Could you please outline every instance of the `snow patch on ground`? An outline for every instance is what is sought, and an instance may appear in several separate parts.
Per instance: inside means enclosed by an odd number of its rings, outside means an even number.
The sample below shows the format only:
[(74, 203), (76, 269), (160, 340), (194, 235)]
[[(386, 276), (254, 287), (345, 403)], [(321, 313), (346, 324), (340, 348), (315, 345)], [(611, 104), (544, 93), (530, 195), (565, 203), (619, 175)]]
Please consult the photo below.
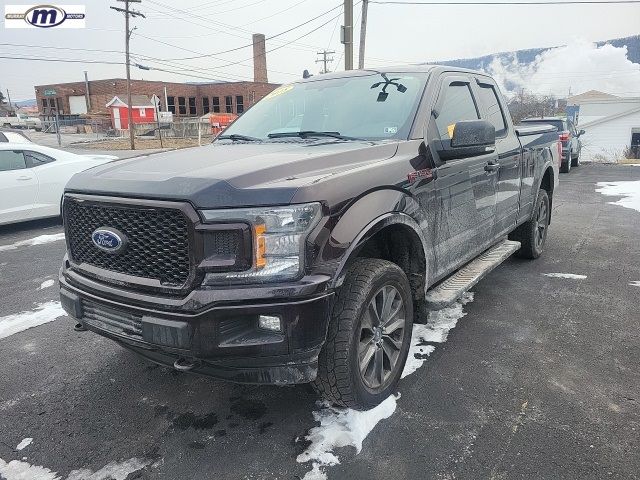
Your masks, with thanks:
[(588, 277), (585, 275), (578, 274), (564, 273), (546, 273), (542, 275), (553, 278), (575, 279), (585, 279)]
[(133, 458), (122, 462), (111, 462), (101, 469), (95, 472), (88, 469), (73, 470), (66, 479), (68, 480), (126, 480), (129, 475), (142, 469), (149, 465), (150, 461), (144, 460), (137, 458)]
[(640, 287), (640, 281), (633, 281), (628, 284), (631, 286), (633, 286)]
[(25, 438), (16, 446), (16, 450), (20, 451), (21, 450), (22, 450), (31, 444), (33, 440), (33, 438)]
[(619, 181), (615, 182), (598, 182), (597, 185), (596, 192), (600, 193), (607, 196), (619, 196), (624, 197), (614, 202), (609, 202), (610, 204), (617, 205), (627, 208), (633, 209), (640, 212), (640, 181)]
[(44, 467), (40, 466), (31, 465), (25, 462), (17, 460), (6, 462), (0, 458), (0, 477), (1, 477), (7, 480), (61, 480), (61, 478), (54, 472)]
[(414, 324), (412, 334), (411, 344), (407, 361), (401, 377), (401, 379), (413, 373), (422, 366), (426, 359), (436, 348), (432, 345), (426, 343), (442, 343), (446, 341), (449, 331), (456, 326), (458, 320), (467, 314), (463, 310), (463, 306), (472, 301), (473, 301), (473, 292), (466, 292), (459, 300), (450, 307), (441, 310), (429, 312), (426, 324)]
[(34, 310), (22, 312), (16, 314), (0, 317), (0, 339), (7, 337), (33, 327), (41, 325), (52, 321), (60, 317), (66, 315), (59, 301), (50, 301), (48, 302), (39, 304)]
[(327, 478), (322, 468), (340, 463), (338, 457), (333, 453), (333, 449), (349, 446), (355, 447), (357, 454), (361, 451), (363, 441), (380, 421), (391, 416), (396, 409), (396, 404), (397, 397), (392, 395), (372, 409), (365, 411), (333, 407), (326, 403), (319, 403), (320, 409), (313, 412), (314, 419), (321, 424), (311, 429), (305, 438), (312, 444), (301, 454), (296, 458), (299, 463), (313, 462), (313, 469), (306, 474), (303, 480), (317, 480)]
[(45, 280), (45, 281), (41, 283), (40, 288), (41, 289), (49, 288), (55, 284), (55, 280), (51, 279), (47, 280)]
[[(152, 462), (136, 458), (133, 458), (122, 462), (111, 462), (101, 469), (95, 472), (89, 469), (72, 470), (66, 480), (126, 480), (129, 475), (143, 469)], [(63, 480), (58, 474), (44, 467), (31, 465), (23, 461), (15, 460), (7, 462), (0, 458), (0, 478), (8, 480)]]
[(13, 250), (25, 246), (31, 246), (38, 245), (64, 240), (65, 236), (64, 233), (57, 233), (59, 234), (42, 235), (40, 236), (6, 245), (0, 245), (0, 251)]
[[(310, 430), (304, 439), (312, 443), (296, 458), (299, 463), (312, 462), (312, 469), (305, 474), (303, 480), (326, 480), (325, 468), (341, 462), (333, 450), (347, 446), (353, 446), (359, 454), (364, 440), (380, 421), (390, 417), (396, 410), (398, 395), (389, 397), (372, 409), (364, 411), (334, 407), (326, 403), (318, 403), (319, 409), (313, 412), (314, 419), (321, 424)], [(474, 293), (467, 292), (451, 307), (428, 313), (427, 324), (414, 324), (407, 362), (402, 373), (402, 378), (414, 372), (422, 366), (428, 356), (435, 350), (435, 346), (426, 343), (442, 343), (446, 341), (450, 330), (455, 327), (459, 319), (466, 315), (462, 307), (474, 299)]]

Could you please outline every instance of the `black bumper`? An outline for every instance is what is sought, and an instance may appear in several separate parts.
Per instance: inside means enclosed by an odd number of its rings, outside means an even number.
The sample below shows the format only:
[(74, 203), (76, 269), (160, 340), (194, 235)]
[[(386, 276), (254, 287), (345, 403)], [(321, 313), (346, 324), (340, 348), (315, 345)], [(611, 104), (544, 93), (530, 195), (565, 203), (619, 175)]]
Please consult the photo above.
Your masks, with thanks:
[[(323, 277), (306, 280), (302, 289), (292, 288), (290, 292), (314, 293), (302, 297), (276, 298), (269, 300), (262, 298), (229, 304), (204, 306), (198, 312), (190, 312), (183, 309), (150, 308), (154, 301), (161, 307), (166, 307), (161, 298), (150, 296), (143, 302), (105, 297), (98, 292), (73, 282), (61, 271), (60, 280), (62, 305), (69, 315), (89, 330), (114, 340), (154, 362), (187, 371), (243, 383), (274, 384), (306, 383), (315, 379), (317, 372), (317, 357), (325, 339), (333, 296), (326, 288), (328, 278)], [(281, 332), (259, 328), (258, 320), (260, 314), (280, 318)], [(193, 291), (189, 306), (195, 296), (209, 297), (211, 290)], [(232, 296), (238, 298), (242, 292), (236, 292)], [(245, 295), (252, 290), (243, 289)]]

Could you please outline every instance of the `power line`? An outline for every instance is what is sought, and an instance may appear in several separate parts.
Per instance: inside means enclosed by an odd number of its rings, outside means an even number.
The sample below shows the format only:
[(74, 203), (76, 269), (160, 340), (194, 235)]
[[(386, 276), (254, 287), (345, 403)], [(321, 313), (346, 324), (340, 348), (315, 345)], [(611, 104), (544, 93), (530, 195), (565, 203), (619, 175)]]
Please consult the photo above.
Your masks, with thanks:
[(547, 5), (596, 4), (639, 4), (640, 0), (561, 0), (539, 1), (512, 2), (510, 1), (501, 2), (495, 1), (458, 1), (454, 2), (438, 1), (429, 2), (417, 1), (393, 0), (372, 0), (368, 3), (376, 4), (399, 5), (422, 5), (426, 6), (435, 5), (487, 5), (508, 5), (513, 6), (536, 5)]

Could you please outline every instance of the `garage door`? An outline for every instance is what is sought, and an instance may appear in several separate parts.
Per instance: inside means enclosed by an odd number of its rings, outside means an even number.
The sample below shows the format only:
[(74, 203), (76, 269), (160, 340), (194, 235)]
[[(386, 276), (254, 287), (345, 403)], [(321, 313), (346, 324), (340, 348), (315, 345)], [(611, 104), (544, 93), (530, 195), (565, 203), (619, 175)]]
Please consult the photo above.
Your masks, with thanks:
[(81, 95), (82, 96), (69, 96), (70, 112), (72, 114), (86, 114), (87, 110), (85, 96)]

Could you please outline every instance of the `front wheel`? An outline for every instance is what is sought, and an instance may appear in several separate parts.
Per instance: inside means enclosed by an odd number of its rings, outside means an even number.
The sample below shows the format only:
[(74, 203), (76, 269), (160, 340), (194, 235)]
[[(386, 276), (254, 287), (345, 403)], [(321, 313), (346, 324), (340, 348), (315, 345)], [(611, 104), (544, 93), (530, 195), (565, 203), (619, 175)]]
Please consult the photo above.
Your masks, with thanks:
[(407, 358), (413, 325), (413, 306), (409, 281), (400, 267), (390, 261), (362, 258), (356, 260), (350, 269), (336, 298), (330, 320), (326, 342), (319, 356), (318, 376), (313, 384), (316, 391), (331, 403), (360, 410), (376, 406), (395, 391)]
[(546, 190), (540, 189), (537, 200), (534, 206), (534, 212), (531, 219), (517, 228), (509, 237), (513, 240), (521, 241), (521, 248), (517, 253), (519, 257), (530, 259), (536, 259), (542, 254), (546, 240), (550, 216), (550, 203), (548, 194)]

